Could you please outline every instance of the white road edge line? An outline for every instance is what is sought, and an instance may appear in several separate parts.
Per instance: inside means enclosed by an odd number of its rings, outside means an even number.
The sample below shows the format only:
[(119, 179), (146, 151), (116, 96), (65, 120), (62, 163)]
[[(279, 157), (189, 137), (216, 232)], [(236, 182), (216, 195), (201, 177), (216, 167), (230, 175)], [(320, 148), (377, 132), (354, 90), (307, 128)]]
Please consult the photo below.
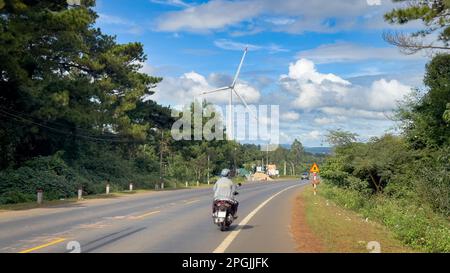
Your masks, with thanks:
[(272, 200), (276, 197), (284, 192), (293, 188), (296, 187), (302, 186), (304, 184), (298, 184), (300, 185), (295, 185), (282, 190), (279, 192), (275, 194), (262, 203), (250, 213), (239, 223), (238, 227), (230, 232), (230, 233), (223, 241), (213, 252), (214, 253), (224, 253), (240, 232), (242, 229), (242, 227), (246, 226), (248, 222), (252, 219), (257, 212)]

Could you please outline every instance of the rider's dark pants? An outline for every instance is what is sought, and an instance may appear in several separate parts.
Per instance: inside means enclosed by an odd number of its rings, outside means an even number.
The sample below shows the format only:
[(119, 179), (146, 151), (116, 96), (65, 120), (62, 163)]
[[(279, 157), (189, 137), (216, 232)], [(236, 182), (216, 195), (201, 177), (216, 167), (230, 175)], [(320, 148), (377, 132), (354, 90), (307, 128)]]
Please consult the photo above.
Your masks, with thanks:
[(234, 214), (232, 215), (236, 215), (238, 210), (239, 202), (237, 201), (235, 201), (235, 203), (233, 207), (234, 211)]

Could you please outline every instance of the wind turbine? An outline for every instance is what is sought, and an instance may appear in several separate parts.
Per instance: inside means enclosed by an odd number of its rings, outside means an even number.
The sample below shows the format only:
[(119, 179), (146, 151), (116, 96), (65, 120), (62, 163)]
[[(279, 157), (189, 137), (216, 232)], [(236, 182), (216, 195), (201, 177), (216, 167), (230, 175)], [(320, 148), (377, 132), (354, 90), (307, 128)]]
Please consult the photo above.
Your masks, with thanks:
[(233, 81), (231, 85), (202, 93), (202, 95), (204, 95), (221, 92), (225, 91), (230, 90), (229, 103), (229, 107), (228, 122), (227, 129), (229, 141), (234, 139), (233, 128), (233, 93), (236, 95), (245, 106), (246, 108), (253, 116), (256, 120), (256, 116), (253, 112), (248, 106), (248, 105), (242, 96), (235, 89), (244, 61), (248, 51), (248, 48), (245, 48), (241, 61), (239, 65)]

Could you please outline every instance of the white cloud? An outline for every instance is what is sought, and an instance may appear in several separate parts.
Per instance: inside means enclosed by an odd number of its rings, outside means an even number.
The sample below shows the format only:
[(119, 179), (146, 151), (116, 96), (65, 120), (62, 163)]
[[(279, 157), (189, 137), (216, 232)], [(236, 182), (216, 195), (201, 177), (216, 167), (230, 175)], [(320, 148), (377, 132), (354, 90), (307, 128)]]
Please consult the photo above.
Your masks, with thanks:
[[(342, 128), (359, 133), (363, 137), (385, 133), (385, 128), (393, 124), (388, 118), (396, 106), (396, 102), (401, 99), (410, 92), (410, 87), (397, 80), (391, 79), (377, 78), (363, 85), (357, 85), (335, 74), (322, 73), (311, 60), (301, 59), (289, 65), (289, 73), (280, 76), (279, 83), (280, 90), (264, 97), (255, 86), (247, 82), (239, 82), (236, 88), (249, 104), (279, 104), (282, 111), (280, 117), (283, 139), (289, 140), (293, 136), (299, 137), (308, 145), (318, 145), (326, 129)], [(232, 76), (228, 75), (213, 73), (206, 76), (193, 71), (177, 77), (167, 77), (156, 87), (156, 94), (150, 98), (165, 105), (183, 105), (195, 99), (206, 99), (213, 103), (224, 105), (228, 103), (229, 92), (218, 93), (206, 96), (199, 96), (203, 92), (227, 85), (232, 80)], [(155, 74), (156, 69), (145, 64), (142, 70), (151, 74)], [(235, 104), (239, 99), (235, 97)]]
[(157, 70), (155, 70), (157, 69), (148, 63), (146, 62), (143, 63), (140, 63), (142, 67), (139, 72), (144, 73), (150, 75), (155, 75)]
[(181, 0), (151, 0), (149, 1), (156, 4), (165, 5), (179, 7), (191, 7), (191, 5)]
[(166, 14), (157, 21), (157, 29), (164, 31), (175, 31), (186, 30), (196, 32), (201, 32), (220, 29), (252, 18), (253, 17), (258, 15), (262, 10), (261, 5), (256, 1), (243, 1), (241, 2), (233, 1), (214, 0), (197, 6), (187, 8), (181, 11), (171, 12)]
[(286, 52), (290, 50), (285, 49), (280, 46), (275, 44), (265, 45), (261, 45), (247, 44), (233, 41), (226, 39), (219, 39), (214, 42), (215, 46), (216, 46), (222, 49), (229, 50), (239, 50), (239, 51), (243, 50), (247, 48), (251, 51), (264, 50), (269, 52), (270, 53)]
[[(395, 5), (390, 1), (370, 0), (352, 0), (340, 1), (318, 0), (286, 0), (282, 1), (264, 0), (249, 0), (237, 1), (211, 0), (205, 3), (187, 7), (183, 10), (165, 13), (157, 21), (157, 29), (164, 31), (181, 31), (206, 32), (214, 30), (220, 30), (232, 26), (245, 27), (245, 23), (251, 22), (256, 28), (261, 27), (275, 31), (294, 33), (301, 33), (305, 31), (324, 32), (334, 32), (352, 29), (370, 28), (374, 20), (377, 28), (385, 28), (387, 24), (379, 21), (379, 17)], [(380, 16), (372, 16), (376, 13)]]
[[(183, 105), (191, 102), (194, 100), (201, 100), (205, 99), (210, 102), (218, 104), (223, 104), (228, 103), (229, 95), (229, 91), (220, 92), (208, 95), (201, 95), (202, 93), (222, 86), (220, 81), (216, 74), (212, 74), (208, 77), (207, 77), (193, 71), (192, 72), (186, 73), (179, 77), (165, 77), (163, 81), (159, 83), (155, 91), (157, 92), (150, 98), (154, 100), (166, 105)], [(236, 91), (249, 103), (254, 103), (258, 102), (261, 96), (259, 90), (245, 82), (239, 82), (236, 86)]]
[(229, 50), (235, 50), (240, 51), (246, 49), (244, 48), (248, 48), (250, 50), (260, 50), (262, 46), (258, 46), (256, 45), (243, 43), (231, 41), (231, 40), (224, 39), (220, 39), (215, 41), (214, 42), (215, 46), (216, 46), (222, 49)]
[(386, 118), (383, 112), (390, 111), (395, 108), (398, 102), (411, 92), (411, 87), (403, 84), (396, 80), (390, 80), (380, 79), (375, 81), (369, 86), (361, 86), (355, 85), (334, 74), (324, 74), (319, 72), (311, 60), (301, 59), (295, 63), (289, 66), (289, 74), (280, 76), (280, 84), (283, 89), (293, 95), (294, 99), (291, 102), (291, 106), (297, 109), (305, 111), (322, 111), (329, 115), (351, 116), (349, 115), (371, 118)]
[(320, 84), (325, 81), (329, 81), (333, 83), (343, 84), (346, 85), (351, 83), (333, 74), (322, 74), (317, 71), (313, 62), (309, 60), (305, 59), (300, 59), (295, 63), (291, 63), (289, 67), (289, 73), (288, 77), (295, 80), (302, 82), (311, 82), (315, 84)]
[(320, 108), (321, 112), (331, 117), (335, 117), (342, 120), (355, 119), (362, 120), (360, 119), (367, 120), (386, 120), (388, 112), (378, 111), (367, 110), (351, 108), (348, 108), (337, 106), (333, 107), (326, 107)]
[(97, 19), (97, 23), (101, 25), (113, 25), (121, 28), (115, 30), (118, 32), (128, 33), (137, 35), (142, 33), (143, 32), (143, 28), (139, 25), (132, 21), (124, 18), (112, 15), (102, 13), (98, 13), (99, 18)]
[(98, 13), (99, 18), (97, 20), (98, 23), (108, 24), (119, 25), (132, 25), (134, 24), (126, 19), (116, 16), (106, 14), (102, 13)]
[(321, 133), (321, 132), (317, 130), (314, 130), (312, 131), (301, 135), (302, 139), (310, 141), (313, 140), (318, 140), (320, 139), (322, 134)]
[(297, 121), (300, 119), (300, 114), (296, 112), (292, 111), (288, 111), (290, 112), (286, 112), (281, 115), (281, 120), (290, 122)]
[(336, 75), (332, 74), (323, 74), (317, 71), (315, 65), (312, 61), (305, 59), (300, 59), (295, 63), (291, 63), (289, 67), (289, 75), (281, 75), (280, 82), (283, 88), (296, 96), (292, 104), (295, 108), (307, 110), (325, 106), (330, 104), (333, 105), (342, 100), (348, 95), (350, 83)]
[(371, 6), (377, 6), (381, 5), (381, 0), (366, 0), (368, 5)]
[(331, 124), (335, 122), (335, 120), (330, 118), (324, 117), (320, 118), (318, 118), (314, 119), (314, 123), (318, 124), (319, 125), (327, 125)]
[(377, 81), (373, 82), (368, 95), (368, 102), (372, 107), (373, 109), (388, 110), (394, 109), (397, 105), (398, 102), (405, 98), (405, 96), (411, 93), (411, 87), (404, 85), (396, 80), (386, 81), (385, 78)]
[(318, 64), (328, 63), (351, 62), (374, 59), (383, 60), (412, 60), (425, 59), (420, 54), (408, 55), (401, 54), (397, 48), (391, 47), (378, 47), (366, 46), (345, 42), (337, 42), (333, 44), (325, 44), (313, 49), (305, 50), (298, 53), (298, 58), (306, 58), (311, 60)]
[(295, 23), (296, 20), (292, 18), (280, 17), (271, 17), (273, 18), (269, 18), (265, 19), (265, 21), (274, 25), (281, 26), (289, 25)]

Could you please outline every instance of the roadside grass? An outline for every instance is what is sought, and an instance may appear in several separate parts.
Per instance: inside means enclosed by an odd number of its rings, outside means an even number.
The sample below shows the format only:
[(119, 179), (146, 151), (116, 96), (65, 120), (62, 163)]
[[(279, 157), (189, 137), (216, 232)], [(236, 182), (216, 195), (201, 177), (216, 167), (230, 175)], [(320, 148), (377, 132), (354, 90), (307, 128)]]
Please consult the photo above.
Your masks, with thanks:
[[(173, 191), (177, 190), (190, 189), (209, 188), (213, 187), (214, 183), (212, 181), (209, 185), (206, 183), (201, 183), (197, 186), (197, 182), (188, 182), (188, 187), (186, 187), (185, 183), (177, 182), (175, 187), (175, 182), (167, 181), (165, 190), (157, 189), (159, 190), (151, 189), (141, 189), (130, 191), (126, 190), (124, 191), (112, 192), (109, 194), (101, 194), (85, 195), (81, 201), (76, 198), (71, 198), (56, 200), (44, 200), (42, 204), (40, 205), (35, 202), (30, 202), (11, 204), (4, 204), (0, 205), (0, 213), (3, 211), (14, 211), (27, 210), (39, 208), (48, 208), (61, 206), (66, 205), (68, 206), (84, 200), (105, 199), (110, 199), (142, 193), (156, 192), (165, 191)], [(248, 182), (245, 178), (240, 177), (233, 179), (234, 183), (240, 183), (244, 184)], [(274, 181), (283, 181), (288, 178), (284, 177)]]
[(306, 222), (308, 227), (321, 242), (323, 252), (332, 253), (367, 253), (371, 251), (367, 246), (369, 242), (378, 242), (381, 247), (381, 252), (386, 253), (408, 253), (415, 252), (413, 249), (406, 246), (393, 235), (387, 228), (376, 222), (368, 221), (356, 213), (339, 206), (320, 195), (314, 196), (312, 187), (306, 187), (301, 193), (299, 198), (304, 204)]
[(426, 204), (422, 204), (403, 198), (397, 199), (383, 195), (371, 196), (364, 196), (355, 191), (332, 186), (327, 183), (323, 183), (320, 187), (319, 194), (341, 206), (360, 214), (364, 218), (377, 221), (385, 227), (400, 241), (404, 244), (420, 252), (445, 253), (450, 253), (450, 220), (433, 212)]
[(287, 176), (281, 175), (278, 179), (286, 180), (299, 179), (300, 179), (300, 175), (294, 175), (296, 176), (292, 175), (285, 175)]
[(42, 204), (38, 204), (35, 202), (29, 202), (13, 204), (6, 204), (0, 205), (0, 213), (3, 211), (14, 211), (27, 210), (39, 208), (49, 208), (63, 206), (69, 206), (75, 204), (84, 200), (105, 199), (109, 199), (118, 198), (122, 196), (125, 196), (139, 193), (150, 192), (150, 190), (139, 190), (137, 191), (127, 191), (110, 193), (109, 195), (105, 194), (101, 194), (89, 195), (83, 196), (83, 200), (79, 200), (76, 198), (71, 198), (55, 200), (43, 200)]
[(20, 203), (14, 204), (10, 204), (0, 205), (0, 213), (6, 211), (15, 211), (28, 210), (38, 208), (42, 208), (55, 207), (63, 205), (68, 205), (73, 204), (77, 202), (78, 201), (74, 199), (66, 200), (53, 200), (45, 201), (40, 205), (39, 205), (35, 202)]
[[(130, 191), (126, 190), (126, 191), (111, 192), (110, 194), (101, 194), (85, 195), (81, 201), (76, 198), (71, 198), (56, 200), (45, 200), (40, 205), (35, 202), (30, 202), (11, 204), (4, 204), (0, 205), (0, 213), (3, 211), (17, 211), (34, 209), (39, 208), (49, 208), (63, 206), (69, 206), (85, 200), (106, 199), (110, 199), (119, 198), (124, 196), (128, 196), (141, 193), (157, 192), (166, 191), (172, 191), (179, 190), (188, 189), (211, 188), (215, 184), (211, 182), (209, 186), (207, 183), (199, 183), (198, 187), (196, 182), (188, 182), (188, 187), (183, 183), (177, 182), (175, 187), (175, 182), (166, 182), (166, 187), (164, 190), (158, 189), (159, 190), (151, 189), (141, 189)], [(233, 179), (235, 183), (239, 183), (245, 184), (246, 180), (244, 179)]]

